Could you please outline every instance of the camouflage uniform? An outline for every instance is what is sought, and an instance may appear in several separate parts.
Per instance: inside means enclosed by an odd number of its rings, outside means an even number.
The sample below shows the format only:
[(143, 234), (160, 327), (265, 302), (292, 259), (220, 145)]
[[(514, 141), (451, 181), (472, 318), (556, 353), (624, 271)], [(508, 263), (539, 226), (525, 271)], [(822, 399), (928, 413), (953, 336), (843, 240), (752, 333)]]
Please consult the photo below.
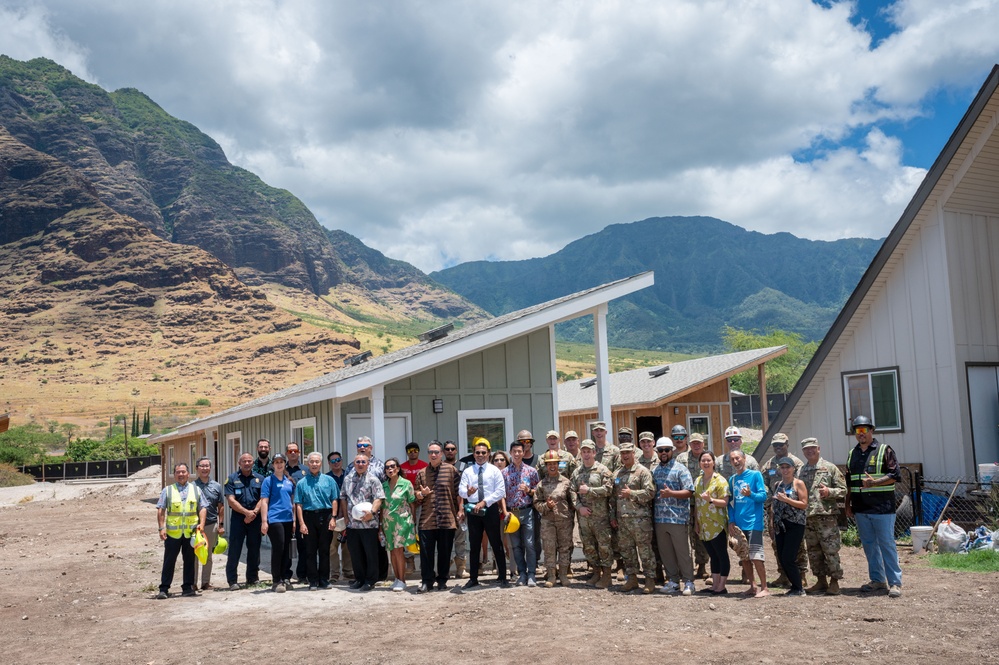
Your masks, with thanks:
[[(558, 451), (560, 457), (559, 468), (560, 475), (570, 480), (579, 463), (574, 456), (563, 450)], [(537, 456), (536, 469), (542, 479), (546, 477), (547, 473), (546, 463), (542, 461), (543, 454)]]
[[(580, 464), (570, 482), (573, 490), (577, 496), (576, 511), (583, 507), (589, 508), (593, 512), (588, 516), (578, 515), (579, 533), (585, 558), (593, 568), (606, 567), (610, 568), (613, 564), (613, 556), (611, 548), (611, 535), (612, 531), (610, 523), (615, 514), (615, 502), (611, 501), (613, 482), (613, 474), (603, 465), (596, 461), (591, 468), (587, 468)], [(579, 494), (579, 486), (584, 484), (590, 488), (586, 495)]]
[[(699, 569), (709, 563), (710, 559), (706, 549), (700, 537), (696, 534), (694, 520), (691, 518), (688, 528), (688, 538), (693, 554), (694, 563)], [(676, 458), (676, 463), (687, 467), (691, 477), (695, 482), (701, 473), (699, 462), (688, 448), (688, 450), (678, 454)], [(691, 506), (691, 515), (696, 514), (696, 496), (691, 498), (690, 502)]]
[[(545, 561), (550, 579), (557, 566), (563, 574), (568, 570), (571, 560), (572, 548), (573, 518), (577, 501), (576, 492), (568, 479), (561, 475), (553, 478), (546, 475), (535, 489), (534, 507), (541, 516), (542, 541), (545, 552)], [(554, 508), (549, 508), (546, 501), (550, 498), (554, 500)]]
[[(840, 560), (841, 537), (837, 522), (839, 510), (837, 500), (846, 496), (846, 479), (837, 466), (820, 458), (814, 467), (804, 463), (797, 472), (797, 477), (803, 481), (808, 491), (808, 505), (806, 511), (806, 522), (805, 537), (808, 559), (814, 575), (838, 580), (843, 578), (843, 571)], [(823, 500), (819, 495), (819, 485), (823, 485), (829, 489), (829, 497)]]
[[(735, 474), (728, 451), (725, 453), (716, 457), (716, 471), (722, 475), (726, 480)], [(746, 454), (746, 464), (745, 468), (759, 471), (760, 467), (759, 463), (752, 455)]]
[[(766, 533), (770, 536), (772, 549), (777, 563), (779, 577), (786, 577), (777, 551), (776, 542), (773, 536), (773, 527), (771, 511), (774, 489), (781, 479), (776, 461), (777, 455), (769, 459), (761, 468), (768, 495), (764, 505), (764, 522)], [(805, 580), (808, 568), (808, 560), (806, 552), (805, 540), (803, 539), (796, 557), (796, 561), (802, 580)], [(802, 467), (803, 461), (791, 453), (786, 454), (793, 461), (796, 474)]]
[(621, 467), (620, 454), (620, 449), (615, 445), (608, 442), (603, 449), (596, 448), (596, 454), (595, 461), (604, 465), (613, 475)]
[[(619, 468), (614, 477), (614, 495), (616, 499), (616, 517), (618, 524), (618, 537), (627, 575), (636, 575), (643, 565), (651, 570), (654, 560), (651, 545), (653, 529), (650, 507), (656, 492), (652, 474), (642, 465), (635, 463), (631, 469)], [(625, 486), (631, 489), (631, 495), (628, 499), (620, 495)], [(653, 571), (647, 570), (647, 574)]]

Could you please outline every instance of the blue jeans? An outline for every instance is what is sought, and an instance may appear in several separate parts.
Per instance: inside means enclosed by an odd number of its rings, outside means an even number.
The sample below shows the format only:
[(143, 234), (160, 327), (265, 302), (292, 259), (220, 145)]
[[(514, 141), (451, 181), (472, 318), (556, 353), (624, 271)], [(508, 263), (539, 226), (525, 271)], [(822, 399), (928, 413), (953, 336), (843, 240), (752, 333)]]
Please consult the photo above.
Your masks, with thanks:
[(870, 579), (875, 582), (885, 582), (890, 586), (901, 586), (902, 581), (901, 570), (894, 537), (895, 513), (883, 514), (856, 513), (855, 517), (857, 525), (858, 534), (867, 559)]
[(518, 509), (513, 509), (520, 521), (520, 527), (517, 532), (509, 534), (510, 538), (510, 543), (518, 570), (520, 580), (535, 579), (537, 563), (537, 557), (535, 541), (534, 511), (532, 505)]

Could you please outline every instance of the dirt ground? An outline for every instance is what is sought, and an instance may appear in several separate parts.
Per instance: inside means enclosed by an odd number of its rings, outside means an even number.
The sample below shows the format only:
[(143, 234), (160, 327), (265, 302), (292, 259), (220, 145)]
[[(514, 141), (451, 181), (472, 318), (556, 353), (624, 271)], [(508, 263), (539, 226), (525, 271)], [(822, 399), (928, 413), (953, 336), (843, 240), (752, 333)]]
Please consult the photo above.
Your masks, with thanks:
[[(153, 508), (159, 479), (149, 477), (121, 485), (15, 488), (0, 491), (0, 640), (3, 663), (196, 663), (263, 662), (301, 663), (348, 662), (436, 663), (447, 662), (627, 662), (661, 660), (680, 663), (873, 662), (892, 663), (999, 662), (999, 574), (959, 573), (928, 568), (924, 558), (901, 549), (905, 591), (902, 599), (860, 595), (854, 590), (866, 580), (864, 559), (859, 549), (844, 548), (845, 593), (840, 597), (770, 598), (647, 596), (595, 590), (577, 581), (568, 588), (542, 589), (486, 587), (476, 591), (415, 594), (413, 585), (401, 595), (382, 587), (364, 595), (342, 586), (314, 593), (301, 588), (279, 595), (263, 590), (209, 591), (196, 598), (154, 599), (162, 558)], [(214, 580), (224, 583), (224, 556), (217, 556)], [(173, 590), (179, 593), (179, 565)], [(746, 587), (731, 583), (734, 592)]]

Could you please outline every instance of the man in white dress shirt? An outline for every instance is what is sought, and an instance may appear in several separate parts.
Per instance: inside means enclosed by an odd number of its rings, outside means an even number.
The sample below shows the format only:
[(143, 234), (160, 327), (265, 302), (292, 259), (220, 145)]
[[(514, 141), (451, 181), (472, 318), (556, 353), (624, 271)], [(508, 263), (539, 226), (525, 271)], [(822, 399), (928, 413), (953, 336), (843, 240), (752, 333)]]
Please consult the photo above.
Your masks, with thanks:
[(481, 551), (477, 544), (482, 542), (483, 533), (487, 535), (497, 565), (498, 583), (503, 588), (509, 587), (504, 549), (501, 536), (499, 502), (505, 498), (506, 491), (504, 479), (499, 469), (488, 462), (490, 447), (484, 439), (477, 439), (473, 449), (474, 463), (464, 470), (461, 476), (459, 487), (459, 495), (467, 501), (466, 505), (471, 562), (469, 581), (465, 584), (464, 589), (471, 589), (479, 586), (478, 576), (480, 568)]

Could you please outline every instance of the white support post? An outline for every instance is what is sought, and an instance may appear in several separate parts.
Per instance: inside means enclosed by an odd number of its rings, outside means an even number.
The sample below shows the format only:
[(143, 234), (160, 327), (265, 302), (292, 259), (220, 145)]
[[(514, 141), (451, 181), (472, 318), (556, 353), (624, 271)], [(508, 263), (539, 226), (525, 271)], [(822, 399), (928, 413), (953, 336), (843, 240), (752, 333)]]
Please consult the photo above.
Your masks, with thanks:
[(344, 435), (342, 429), (340, 403), (338, 399), (334, 398), (331, 401), (332, 435), (333, 439), (330, 446), (330, 450), (326, 452), (328, 457), (329, 452), (337, 451), (341, 453), (346, 461), (348, 454), (353, 451), (347, 448), (346, 443), (342, 440)]
[(553, 409), (553, 429), (561, 431), (558, 400), (558, 382), (556, 364), (555, 333), (555, 328), (553, 324), (548, 325), (550, 349), (551, 378)]
[(607, 331), (607, 324), (606, 319), (608, 311), (607, 303), (603, 303), (594, 310), (594, 336), (597, 380), (598, 412), (599, 419), (606, 423), (609, 431), (614, 431), (614, 425), (612, 421), (612, 407), (610, 394)]
[(379, 459), (384, 460), (386, 451), (385, 439), (384, 402), (384, 385), (376, 385), (371, 390), (371, 437), (373, 441), (373, 454)]

